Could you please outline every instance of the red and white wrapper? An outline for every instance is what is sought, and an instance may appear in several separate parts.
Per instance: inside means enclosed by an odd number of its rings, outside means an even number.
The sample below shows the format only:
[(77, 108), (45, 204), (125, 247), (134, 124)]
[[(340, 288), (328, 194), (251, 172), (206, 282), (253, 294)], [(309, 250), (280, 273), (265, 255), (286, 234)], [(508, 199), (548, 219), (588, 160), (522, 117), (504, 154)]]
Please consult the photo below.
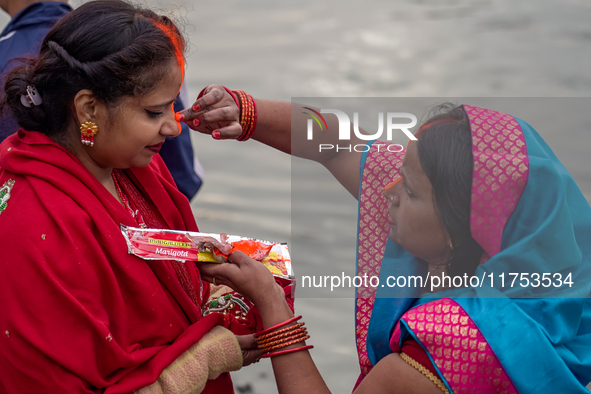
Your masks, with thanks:
[(138, 228), (121, 225), (121, 229), (128, 246), (128, 253), (146, 260), (174, 260), (183, 262), (187, 260), (216, 263), (226, 262), (229, 255), (236, 251), (241, 251), (265, 265), (275, 277), (279, 277), (293, 281), (295, 278), (288, 249), (286, 243), (276, 243), (233, 235), (170, 230)]

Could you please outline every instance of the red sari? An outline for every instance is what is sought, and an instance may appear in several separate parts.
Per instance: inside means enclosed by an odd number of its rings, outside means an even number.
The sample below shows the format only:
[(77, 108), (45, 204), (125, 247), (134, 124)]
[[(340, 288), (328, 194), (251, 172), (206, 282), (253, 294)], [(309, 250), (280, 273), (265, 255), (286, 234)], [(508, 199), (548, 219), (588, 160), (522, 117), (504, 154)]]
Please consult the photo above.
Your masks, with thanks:
[[(10, 197), (0, 211), (0, 305), (0, 392), (128, 393), (153, 383), (165, 368), (194, 344), (215, 325), (224, 325), (223, 315), (215, 314), (202, 317), (201, 302), (209, 293), (209, 284), (202, 281), (194, 264), (184, 265), (198, 299), (196, 304), (183, 288), (171, 261), (144, 261), (129, 254), (118, 225), (137, 225), (126, 210), (71, 153), (41, 133), (21, 131), (0, 144), (0, 185), (10, 185)], [(170, 229), (198, 231), (188, 201), (178, 190), (160, 157), (156, 155), (148, 167), (125, 170), (128, 176)], [(228, 372), (209, 382), (203, 392), (232, 393), (233, 389)]]

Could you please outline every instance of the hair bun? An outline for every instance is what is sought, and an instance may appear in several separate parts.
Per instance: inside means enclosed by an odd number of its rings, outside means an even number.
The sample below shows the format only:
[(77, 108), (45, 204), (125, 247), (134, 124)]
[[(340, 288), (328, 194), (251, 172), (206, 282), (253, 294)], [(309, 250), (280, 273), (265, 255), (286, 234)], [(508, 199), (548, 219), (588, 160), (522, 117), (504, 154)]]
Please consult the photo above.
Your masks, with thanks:
[(13, 118), (19, 126), (27, 130), (42, 130), (47, 120), (47, 115), (44, 108), (42, 94), (35, 89), (32, 80), (35, 59), (19, 59), (22, 63), (11, 69), (6, 77), (5, 84), (5, 95), (0, 105), (5, 112), (8, 106)]

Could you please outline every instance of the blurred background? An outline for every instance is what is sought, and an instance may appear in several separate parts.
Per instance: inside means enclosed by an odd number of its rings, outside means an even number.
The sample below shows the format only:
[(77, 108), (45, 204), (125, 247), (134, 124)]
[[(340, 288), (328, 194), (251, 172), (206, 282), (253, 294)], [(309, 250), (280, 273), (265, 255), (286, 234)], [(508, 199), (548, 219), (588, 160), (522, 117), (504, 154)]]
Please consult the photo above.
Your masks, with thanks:
[[(364, 0), (287, 1), (257, 0), (181, 1), (149, 0), (146, 5), (174, 16), (182, 26), (190, 43), (186, 78), (191, 95), (195, 97), (204, 86), (215, 83), (247, 91), (255, 97), (290, 101), (295, 97), (591, 97), (591, 2), (586, 0)], [(205, 169), (204, 186), (191, 203), (201, 231), (229, 233), (291, 243), (295, 269), (320, 263), (338, 274), (343, 271), (354, 273), (355, 256), (356, 202), (319, 165), (292, 158), (255, 142), (214, 141), (210, 137), (194, 133), (193, 140), (195, 151)], [(298, 289), (297, 312), (303, 315), (311, 333), (312, 354), (333, 393), (350, 393), (359, 372), (354, 341), (354, 301), (352, 292), (339, 294), (339, 298), (310, 298), (304, 289)], [(591, 196), (590, 154), (591, 138), (589, 120), (581, 119), (575, 128), (568, 128), (565, 112), (538, 110), (541, 118), (533, 119), (511, 111), (536, 127), (567, 167), (589, 200)], [(264, 361), (233, 374), (237, 393), (276, 393), (270, 361)], [(590, 101), (582, 99), (575, 103), (578, 112), (584, 115)], [(292, 204), (307, 214), (292, 218)], [(2, 27), (8, 22), (8, 16), (2, 13), (0, 20)], [(294, 221), (303, 219), (306, 226), (291, 226)], [(83, 2), (71, 1), (74, 8)]]

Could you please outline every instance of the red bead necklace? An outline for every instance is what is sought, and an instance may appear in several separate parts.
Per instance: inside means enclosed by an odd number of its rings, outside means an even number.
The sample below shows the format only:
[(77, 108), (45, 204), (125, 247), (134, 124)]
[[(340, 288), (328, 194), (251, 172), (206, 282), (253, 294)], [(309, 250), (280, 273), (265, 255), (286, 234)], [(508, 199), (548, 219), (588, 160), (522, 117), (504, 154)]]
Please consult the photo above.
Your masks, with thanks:
[(139, 210), (132, 208), (129, 200), (122, 190), (115, 174), (115, 170), (113, 170), (111, 174), (117, 191), (124, 205), (128, 212), (136, 221), (140, 228), (146, 228), (147, 226)]

